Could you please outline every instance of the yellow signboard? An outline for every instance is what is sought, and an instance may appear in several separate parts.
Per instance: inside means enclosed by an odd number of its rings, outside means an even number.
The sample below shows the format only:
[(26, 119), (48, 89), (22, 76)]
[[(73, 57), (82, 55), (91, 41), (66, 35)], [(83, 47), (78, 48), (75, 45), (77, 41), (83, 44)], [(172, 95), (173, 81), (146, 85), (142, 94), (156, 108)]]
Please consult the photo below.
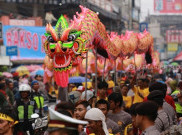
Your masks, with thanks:
[(178, 43), (168, 43), (168, 51), (177, 51), (178, 49)]

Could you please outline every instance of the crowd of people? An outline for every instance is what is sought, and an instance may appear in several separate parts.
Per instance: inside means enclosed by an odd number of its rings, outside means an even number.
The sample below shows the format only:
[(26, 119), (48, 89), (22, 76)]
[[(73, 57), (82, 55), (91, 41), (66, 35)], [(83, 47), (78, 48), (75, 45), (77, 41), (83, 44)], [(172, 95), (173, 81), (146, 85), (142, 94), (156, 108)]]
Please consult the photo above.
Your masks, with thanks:
[[(116, 80), (110, 73), (106, 78), (98, 77), (97, 80), (89, 75), (90, 82), (76, 83), (69, 84), (67, 89), (65, 88), (67, 92), (67, 98), (59, 98), (60, 93), (63, 89), (56, 85), (56, 83), (52, 84), (49, 83), (43, 84), (43, 76), (37, 74), (33, 79), (26, 75), (20, 77), (16, 76), (9, 78), (1, 75), (0, 80), (0, 135), (22, 135), (27, 134), (34, 135), (35, 131), (32, 125), (34, 120), (31, 116), (36, 113), (40, 118), (49, 115), (49, 120), (44, 134), (57, 135), (108, 135), (112, 134), (117, 135), (161, 135), (173, 134), (175, 135), (182, 134), (182, 82), (178, 75), (164, 74), (155, 74), (148, 72), (144, 74), (132, 73), (125, 73), (118, 75)], [(55, 96), (56, 100), (49, 108), (48, 113), (46, 111), (45, 104), (49, 104), (50, 98)], [(87, 85), (87, 91), (84, 90)]]

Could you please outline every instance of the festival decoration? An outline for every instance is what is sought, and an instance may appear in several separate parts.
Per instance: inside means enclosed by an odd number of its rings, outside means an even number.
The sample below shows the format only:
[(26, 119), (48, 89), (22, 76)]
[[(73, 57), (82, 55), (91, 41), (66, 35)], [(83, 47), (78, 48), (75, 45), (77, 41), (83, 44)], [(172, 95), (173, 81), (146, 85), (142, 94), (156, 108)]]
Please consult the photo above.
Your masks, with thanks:
[[(69, 72), (72, 67), (73, 62), (79, 57), (83, 58), (83, 54), (84, 54), (90, 49), (97, 49), (98, 54), (104, 57), (112, 60), (116, 60), (118, 56), (124, 57), (131, 56), (136, 50), (138, 54), (139, 53), (143, 53), (148, 52), (151, 46), (153, 40), (150, 34), (145, 31), (144, 33), (136, 34), (132, 32), (126, 32), (125, 36), (120, 36), (115, 33), (108, 34), (104, 25), (100, 21), (97, 14), (87, 8), (80, 6), (81, 10), (80, 14), (76, 12), (77, 16), (74, 16), (74, 18), (69, 25), (67, 21), (62, 15), (59, 19), (54, 30), (51, 24), (47, 24), (45, 36), (46, 34), (47, 39), (44, 44), (44, 49), (46, 54), (49, 58), (53, 60), (53, 64), (54, 76), (56, 82), (59, 86), (66, 87), (68, 83)], [(150, 51), (148, 54), (150, 55)], [(102, 62), (101, 65), (102, 68)]]
[(51, 82), (51, 78), (53, 77), (53, 61), (47, 56), (45, 56), (44, 63), (44, 67), (43, 65), (44, 71), (44, 75), (43, 79), (44, 83)]

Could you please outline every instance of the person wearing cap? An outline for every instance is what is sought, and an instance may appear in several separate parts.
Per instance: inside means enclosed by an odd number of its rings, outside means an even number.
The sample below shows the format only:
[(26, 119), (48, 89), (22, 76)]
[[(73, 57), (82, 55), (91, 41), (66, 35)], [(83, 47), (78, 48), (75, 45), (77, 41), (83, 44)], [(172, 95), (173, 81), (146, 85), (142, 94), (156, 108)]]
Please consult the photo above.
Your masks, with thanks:
[(119, 127), (116, 122), (115, 122), (112, 120), (108, 118), (107, 117), (108, 112), (110, 108), (109, 103), (109, 102), (103, 99), (100, 99), (98, 102), (97, 100), (96, 107), (102, 111), (106, 118), (106, 122), (107, 128), (110, 134), (111, 133), (116, 134), (120, 133), (120, 131)]
[(171, 126), (173, 125), (173, 122), (171, 117), (166, 113), (164, 111), (162, 107), (163, 105), (163, 93), (161, 91), (157, 90), (153, 91), (149, 94), (147, 98), (148, 98), (149, 101), (151, 101), (155, 102), (158, 106), (158, 115), (155, 121), (155, 125), (159, 132), (165, 131), (166, 130)]
[(85, 100), (82, 100), (78, 101), (75, 105), (74, 114), (74, 118), (78, 119), (79, 120), (84, 120), (84, 117), (87, 111), (91, 108), (89, 102)]
[(32, 81), (31, 86), (32, 87), (31, 98), (36, 101), (37, 108), (36, 112), (40, 115), (41, 118), (43, 115), (43, 109), (44, 103), (44, 99), (40, 92), (39, 91), (39, 82), (37, 80), (33, 80), (35, 81)]
[(154, 124), (155, 122), (156, 117), (157, 119), (157, 112), (158, 108), (157, 104), (153, 103), (155, 102), (148, 101), (147, 102), (143, 102), (138, 104), (136, 107), (135, 112), (136, 110), (136, 116), (135, 123), (136, 127), (140, 129), (141, 131), (142, 129), (142, 134), (140, 135), (160, 135), (160, 133), (157, 129)]
[(13, 135), (14, 132), (15, 134), (14, 130), (15, 124), (19, 123), (18, 122), (17, 120), (16, 122), (16, 116), (17, 116), (13, 107), (8, 105), (7, 106), (3, 106), (3, 108), (0, 108), (0, 135)]
[(55, 108), (51, 106), (50, 108), (49, 106), (49, 119), (47, 132), (48, 130), (49, 134), (50, 135), (79, 135), (78, 129), (78, 125), (85, 125), (89, 123), (87, 121), (83, 121), (71, 118), (71, 114), (65, 110), (60, 110), (59, 108), (59, 111), (56, 111), (52, 108)]
[[(89, 103), (91, 107), (95, 107), (95, 102), (96, 102), (94, 99), (95, 99), (95, 97), (93, 91), (90, 90), (87, 90), (86, 92), (84, 91), (84, 92), (83, 91), (81, 96), (81, 100), (84, 100), (85, 98), (86, 97), (86, 99)], [(85, 96), (86, 95), (86, 96)]]
[(21, 99), (16, 100), (14, 105), (16, 109), (18, 116), (19, 123), (18, 124), (20, 130), (24, 132), (29, 131), (31, 135), (33, 135), (34, 132), (33, 131), (32, 125), (33, 119), (31, 119), (31, 115), (34, 113), (37, 108), (35, 100), (33, 100), (30, 98), (30, 94), (31, 88), (28, 84), (22, 84), (19, 86), (19, 90), (21, 97)]
[(108, 130), (107, 127), (105, 120), (105, 116), (101, 110), (97, 108), (93, 108), (89, 110), (88, 110), (86, 114), (85, 115), (85, 120), (89, 121), (88, 122), (87, 127), (89, 129), (90, 135), (110, 135)]
[(107, 117), (109, 118), (118, 124), (118, 125), (120, 129), (122, 135), (126, 129), (127, 134), (129, 135), (133, 133), (132, 130), (133, 129), (132, 126), (132, 120), (131, 115), (126, 112), (122, 110), (123, 99), (121, 93), (118, 93), (114, 92), (110, 95), (109, 95), (108, 99), (110, 104), (110, 110), (112, 110), (112, 111), (108, 113)]

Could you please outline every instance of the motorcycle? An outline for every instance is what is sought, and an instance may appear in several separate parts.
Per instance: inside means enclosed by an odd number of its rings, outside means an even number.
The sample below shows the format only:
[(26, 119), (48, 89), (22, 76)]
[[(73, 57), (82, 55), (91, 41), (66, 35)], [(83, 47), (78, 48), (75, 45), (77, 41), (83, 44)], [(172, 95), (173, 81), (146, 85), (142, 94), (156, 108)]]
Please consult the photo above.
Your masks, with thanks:
[(43, 116), (45, 117), (40, 118), (38, 114), (35, 113), (31, 115), (31, 118), (34, 119), (34, 123), (33, 121), (32, 126), (34, 131), (34, 135), (45, 135), (45, 131), (47, 130), (48, 122), (48, 116)]

